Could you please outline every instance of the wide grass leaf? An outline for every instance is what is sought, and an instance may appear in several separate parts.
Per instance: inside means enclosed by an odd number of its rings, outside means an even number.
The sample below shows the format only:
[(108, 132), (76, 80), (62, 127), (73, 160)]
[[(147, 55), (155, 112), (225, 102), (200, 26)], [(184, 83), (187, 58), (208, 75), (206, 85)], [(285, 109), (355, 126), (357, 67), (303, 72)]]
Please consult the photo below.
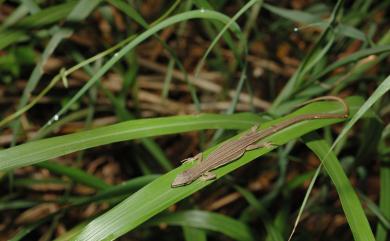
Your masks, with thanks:
[(219, 128), (236, 129), (248, 128), (260, 120), (257, 116), (253, 114), (217, 115), (218, 114), (200, 114), (202, 115), (168, 117), (145, 119), (131, 120), (108, 126), (72, 134), (35, 141), (24, 144), (3, 150), (0, 150), (0, 171), (5, 171), (16, 168), (34, 164), (67, 154), (89, 148), (121, 141), (137, 139), (148, 137), (192, 131), (206, 129), (215, 129)]
[[(189, 185), (178, 188), (171, 188), (171, 184), (176, 175), (182, 172), (193, 164), (187, 163), (158, 178), (104, 214), (90, 222), (81, 233), (76, 240), (113, 240), (135, 228), (158, 213), (195, 192), (214, 182), (216, 180), (206, 181), (198, 180)], [(267, 140), (275, 144), (280, 145), (306, 134), (316, 129), (342, 121), (341, 119), (323, 119), (317, 120), (305, 121), (289, 127), (267, 138)], [(301, 114), (318, 113), (338, 113), (342, 112), (342, 108), (339, 103), (329, 102), (323, 102), (319, 103), (313, 103), (298, 110), (293, 113), (282, 118), (264, 123), (262, 123), (261, 128), (266, 128)], [(247, 152), (239, 159), (214, 171), (218, 179), (230, 172), (251, 161), (258, 157), (270, 152), (273, 148), (262, 148)], [(348, 101), (352, 114), (361, 104), (361, 98), (349, 98)], [(216, 146), (205, 151), (203, 155), (207, 156)]]

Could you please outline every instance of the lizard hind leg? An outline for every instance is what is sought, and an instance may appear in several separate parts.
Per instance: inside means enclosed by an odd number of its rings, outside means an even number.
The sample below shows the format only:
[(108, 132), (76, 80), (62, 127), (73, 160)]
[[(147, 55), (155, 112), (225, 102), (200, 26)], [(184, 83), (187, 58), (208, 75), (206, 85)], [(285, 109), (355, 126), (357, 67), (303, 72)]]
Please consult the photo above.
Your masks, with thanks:
[(247, 146), (245, 150), (248, 151), (260, 148), (270, 148), (275, 146), (279, 146), (270, 142), (261, 142), (259, 143), (258, 143)]
[(216, 179), (216, 174), (213, 173), (213, 172), (207, 171), (209, 172), (205, 172), (201, 177), (201, 180), (205, 181), (212, 180)]
[(246, 136), (254, 133), (257, 132), (258, 127), (259, 129), (260, 124), (256, 124), (250, 128), (245, 134)]

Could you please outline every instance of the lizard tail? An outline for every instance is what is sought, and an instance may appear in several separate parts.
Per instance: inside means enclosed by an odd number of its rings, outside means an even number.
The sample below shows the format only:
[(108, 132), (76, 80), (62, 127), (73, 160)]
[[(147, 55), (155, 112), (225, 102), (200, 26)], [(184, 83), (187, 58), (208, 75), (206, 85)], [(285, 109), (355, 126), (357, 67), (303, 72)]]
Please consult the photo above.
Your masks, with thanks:
[(337, 96), (322, 96), (304, 102), (294, 107), (296, 107), (297, 108), (306, 105), (310, 103), (316, 102), (324, 100), (332, 100), (337, 101), (342, 104), (344, 111), (343, 117), (346, 118), (349, 116), (349, 108), (345, 101), (341, 98)]

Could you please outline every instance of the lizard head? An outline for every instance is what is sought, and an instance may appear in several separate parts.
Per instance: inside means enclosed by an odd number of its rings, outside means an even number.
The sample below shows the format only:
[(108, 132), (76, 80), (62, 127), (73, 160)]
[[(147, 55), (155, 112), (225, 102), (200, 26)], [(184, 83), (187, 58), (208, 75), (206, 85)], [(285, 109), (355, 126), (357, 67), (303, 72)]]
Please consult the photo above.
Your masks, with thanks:
[(193, 180), (192, 175), (190, 175), (190, 173), (186, 171), (185, 171), (182, 173), (178, 174), (174, 180), (171, 185), (172, 188), (186, 185), (192, 182)]

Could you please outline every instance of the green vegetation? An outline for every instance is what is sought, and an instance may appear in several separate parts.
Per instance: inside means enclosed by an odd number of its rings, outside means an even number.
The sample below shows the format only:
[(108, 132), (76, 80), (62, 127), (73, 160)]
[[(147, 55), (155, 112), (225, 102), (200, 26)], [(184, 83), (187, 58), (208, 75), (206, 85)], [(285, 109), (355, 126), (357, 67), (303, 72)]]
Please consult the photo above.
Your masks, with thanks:
[[(113, 240), (121, 238), (135, 240), (274, 240), (336, 240), (383, 241), (389, 240), (390, 218), (390, 170), (389, 124), (390, 106), (389, 96), (390, 80), (388, 68), (390, 49), (389, 20), (385, 14), (390, 3), (358, 0), (353, 2), (293, 1), (287, 4), (258, 1), (178, 1), (71, 0), (65, 1), (1, 1), (0, 10), (0, 168), (0, 236), (10, 240)], [(331, 101), (316, 102), (297, 108), (303, 102), (322, 95), (335, 95), (343, 97), (351, 110), (349, 118), (305, 121), (287, 128), (267, 138), (274, 146), (246, 152), (241, 158), (214, 171), (218, 179), (209, 181), (198, 180), (187, 186), (171, 189), (171, 181), (195, 162), (181, 165), (180, 161), (201, 151), (207, 155), (224, 141), (235, 138), (257, 123), (264, 129), (301, 114), (342, 112), (341, 104)]]

